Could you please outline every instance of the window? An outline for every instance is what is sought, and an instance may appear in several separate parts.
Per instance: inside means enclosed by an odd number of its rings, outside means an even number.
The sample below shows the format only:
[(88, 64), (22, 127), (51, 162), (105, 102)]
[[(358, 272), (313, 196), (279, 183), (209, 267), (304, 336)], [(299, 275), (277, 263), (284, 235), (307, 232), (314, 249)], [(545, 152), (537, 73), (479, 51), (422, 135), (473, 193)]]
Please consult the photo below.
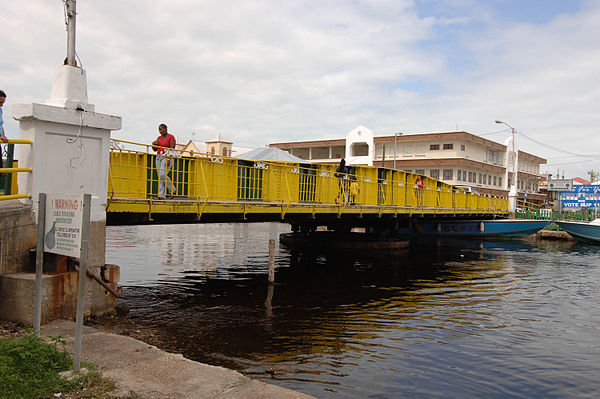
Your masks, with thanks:
[(469, 171), (468, 174), (468, 180), (470, 183), (473, 179), (473, 173)]
[(498, 164), (499, 154), (499, 152), (494, 150), (488, 150), (488, 161), (489, 163)]
[(430, 172), (430, 177), (431, 177), (437, 180), (438, 178), (439, 180), (439, 169), (431, 169)]
[(425, 174), (425, 170), (423, 169), (416, 169), (415, 172), (416, 174), (423, 175)]
[(405, 145), (403, 151), (404, 151), (403, 154), (405, 157), (412, 156), (413, 154), (413, 146), (411, 145)]
[(439, 144), (431, 144), (429, 149), (431, 150), (429, 151), (437, 150), (441, 149)]
[(368, 144), (364, 143), (353, 143), (351, 147), (351, 152), (352, 156), (368, 156), (369, 154), (369, 148)]
[(496, 185), (497, 185), (497, 176), (494, 176), (493, 179), (493, 184)]
[(213, 147), (215, 146), (211, 147), (211, 154), (213, 154), (214, 156), (215, 152), (215, 147)]
[(492, 179), (491, 175), (488, 175), (488, 185), (491, 185)]
[(223, 148), (223, 156), (225, 156), (225, 158), (228, 154), (228, 150), (225, 146), (225, 148)]
[(451, 143), (446, 143), (448, 144), (443, 144), (443, 150), (452, 150), (453, 148), (453, 144)]
[(425, 153), (425, 145), (416, 145), (415, 150), (415, 155), (424, 155)]
[(501, 186), (502, 186), (502, 177), (500, 177), (498, 178), (499, 182), (498, 185)]
[(443, 172), (443, 180), (453, 180), (453, 169), (444, 169)]
[(482, 175), (480, 172), (478, 175), (478, 183), (481, 184), (482, 182)]
[(466, 150), (466, 146), (465, 145), (461, 145), (461, 151), (465, 151)]
[(460, 169), (458, 170), (457, 171), (457, 181), (461, 181), (462, 179), (462, 174)]

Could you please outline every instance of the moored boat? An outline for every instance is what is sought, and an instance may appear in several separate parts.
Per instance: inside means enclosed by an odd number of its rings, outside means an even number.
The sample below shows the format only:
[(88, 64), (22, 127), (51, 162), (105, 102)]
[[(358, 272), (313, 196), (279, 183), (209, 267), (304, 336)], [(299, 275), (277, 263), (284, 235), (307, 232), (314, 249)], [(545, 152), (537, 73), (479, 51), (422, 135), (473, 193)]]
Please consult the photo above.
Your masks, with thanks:
[(596, 219), (591, 222), (574, 222), (560, 221), (554, 222), (563, 230), (567, 232), (577, 240), (589, 242), (600, 243), (600, 219)]
[(547, 226), (552, 221), (546, 220), (508, 219), (498, 219), (494, 220), (463, 220), (441, 221), (423, 221), (417, 222), (413, 225), (413, 229), (416, 234), (421, 235), (464, 237), (524, 237), (533, 234)]

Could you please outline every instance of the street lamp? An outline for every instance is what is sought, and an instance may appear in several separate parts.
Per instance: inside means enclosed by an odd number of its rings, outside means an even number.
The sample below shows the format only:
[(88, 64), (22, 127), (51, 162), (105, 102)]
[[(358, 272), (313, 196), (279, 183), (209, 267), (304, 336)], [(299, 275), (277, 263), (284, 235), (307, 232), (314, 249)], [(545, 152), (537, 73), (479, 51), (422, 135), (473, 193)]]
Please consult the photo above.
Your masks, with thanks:
[(403, 134), (404, 133), (400, 132), (394, 134), (394, 156), (393, 169), (396, 169), (397, 150), (397, 137)]
[[(512, 133), (512, 174), (513, 174), (512, 178), (513, 180), (509, 192), (509, 200), (511, 209), (510, 210), (513, 215), (516, 210), (517, 188), (517, 178), (518, 180), (517, 171), (516, 159), (515, 144), (515, 130), (512, 126), (505, 122), (499, 120), (495, 120), (495, 123), (499, 124), (503, 124), (510, 128)], [(506, 170), (506, 175), (508, 175), (508, 170)]]
[(514, 173), (513, 179), (516, 179), (516, 174), (515, 155), (516, 157), (515, 150), (515, 130), (512, 126), (505, 122), (499, 120), (495, 120), (496, 125), (497, 124), (503, 124), (510, 128), (512, 133), (512, 161), (513, 175)]

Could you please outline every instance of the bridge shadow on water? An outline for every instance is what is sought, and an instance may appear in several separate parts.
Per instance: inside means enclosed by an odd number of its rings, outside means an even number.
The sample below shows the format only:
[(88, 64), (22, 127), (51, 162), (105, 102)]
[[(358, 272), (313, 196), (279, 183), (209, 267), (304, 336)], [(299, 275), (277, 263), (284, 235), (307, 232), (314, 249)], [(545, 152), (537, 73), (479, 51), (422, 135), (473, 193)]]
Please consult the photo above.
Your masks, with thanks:
[[(503, 266), (497, 262), (502, 256), (501, 247), (528, 251), (532, 246), (522, 241), (484, 242), (473, 240), (434, 240), (413, 241), (405, 249), (390, 251), (365, 251), (360, 249), (343, 251), (312, 250), (308, 248), (287, 248), (281, 245), (276, 261), (276, 284), (270, 288), (266, 281), (266, 259), (261, 259), (256, 266), (231, 265), (224, 279), (217, 273), (210, 276), (192, 269), (186, 270), (175, 280), (164, 281), (153, 287), (125, 287), (122, 302), (132, 309), (128, 317), (137, 325), (152, 330), (151, 341), (166, 349), (183, 353), (191, 359), (257, 373), (262, 371), (251, 367), (257, 356), (275, 361), (314, 351), (341, 351), (346, 344), (344, 337), (351, 336), (360, 313), (382, 312), (387, 317), (410, 318), (410, 313), (401, 313), (403, 308), (422, 306), (432, 300), (428, 290), (460, 291), (464, 282), (489, 278), (491, 271), (502, 275)], [(380, 328), (376, 322), (370, 327), (358, 322), (360, 331)]]

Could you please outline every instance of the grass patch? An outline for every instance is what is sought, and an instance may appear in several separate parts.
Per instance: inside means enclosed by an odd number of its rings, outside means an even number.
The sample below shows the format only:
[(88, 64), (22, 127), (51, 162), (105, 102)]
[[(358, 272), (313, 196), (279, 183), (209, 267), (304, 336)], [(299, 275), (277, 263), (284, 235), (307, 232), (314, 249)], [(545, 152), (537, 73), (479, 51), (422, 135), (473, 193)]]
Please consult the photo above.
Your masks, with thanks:
[(61, 398), (101, 398), (114, 389), (114, 382), (103, 378), (98, 371), (94, 370), (94, 366), (89, 364), (81, 365), (92, 371), (84, 375), (78, 375), (70, 381), (59, 377), (60, 372), (72, 369), (72, 360), (65, 348), (64, 342), (59, 338), (50, 338), (50, 344), (30, 333), (20, 337), (0, 338), (0, 399), (41, 398), (55, 398), (54, 393), (61, 393)]

